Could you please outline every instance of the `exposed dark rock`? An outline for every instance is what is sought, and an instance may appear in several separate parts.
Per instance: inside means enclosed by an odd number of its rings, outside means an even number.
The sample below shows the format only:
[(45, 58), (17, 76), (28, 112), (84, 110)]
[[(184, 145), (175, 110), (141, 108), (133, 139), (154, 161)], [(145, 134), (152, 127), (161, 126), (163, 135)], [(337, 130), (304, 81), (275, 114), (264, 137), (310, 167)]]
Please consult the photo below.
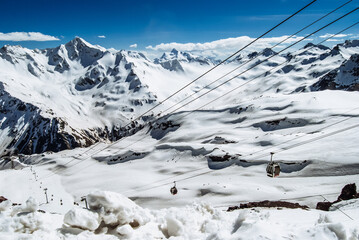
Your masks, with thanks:
[(75, 86), (75, 89), (79, 91), (82, 91), (90, 89), (94, 87), (102, 81), (99, 79), (92, 79), (88, 77), (84, 77), (79, 79)]
[(288, 73), (294, 69), (294, 66), (289, 64), (289, 65), (284, 66), (282, 69), (282, 70), (285, 74)]
[(264, 131), (266, 132), (268, 131), (272, 131), (289, 128), (306, 126), (308, 125), (319, 124), (323, 122), (312, 122), (308, 120), (299, 118), (288, 118), (284, 118), (271, 120), (260, 122), (253, 124), (253, 127), (260, 128)]
[(330, 207), (334, 204), (340, 202), (344, 200), (347, 200), (359, 198), (359, 194), (357, 192), (355, 183), (351, 184), (348, 184), (344, 186), (342, 190), (340, 195), (339, 195), (337, 200), (333, 202), (318, 202), (316, 208), (316, 209), (325, 211), (329, 211)]
[(212, 155), (208, 156), (209, 159), (214, 162), (222, 162), (227, 161), (232, 158), (234, 157), (228, 154), (226, 154), (222, 156), (214, 156)]
[[(0, 106), (3, 106), (1, 110), (0, 120), (5, 119), (0, 126), (0, 131), (8, 128), (13, 130), (8, 133), (10, 139), (8, 143), (3, 143), (6, 148), (12, 150), (10, 155), (14, 154), (14, 149), (17, 153), (26, 154), (42, 153), (49, 151), (56, 152), (68, 149), (72, 149), (78, 147), (87, 147), (100, 140), (109, 140), (113, 141), (134, 133), (144, 126), (140, 124), (136, 124), (132, 129), (117, 129), (114, 126), (112, 130), (105, 129), (92, 129), (84, 130), (71, 128), (65, 120), (57, 117), (47, 118), (41, 115), (41, 110), (32, 104), (25, 103), (7, 93), (0, 82)], [(23, 119), (21, 122), (28, 127), (21, 131), (17, 130), (19, 119)], [(11, 151), (0, 152), (1, 156)], [(71, 129), (70, 133), (65, 129)]]
[(253, 52), (249, 54), (248, 53), (248, 58), (252, 59), (253, 58), (257, 56), (258, 54), (258, 52), (254, 51), (256, 52)]
[(276, 54), (277, 53), (270, 48), (266, 48), (262, 51), (262, 55), (266, 57), (268, 57)]
[(120, 163), (124, 163), (125, 162), (134, 160), (141, 159), (148, 155), (150, 153), (146, 152), (135, 152), (130, 150), (130, 151), (127, 152), (118, 156), (113, 156), (107, 157), (103, 159), (97, 159), (100, 160), (106, 160), (108, 164)]
[(201, 142), (203, 143), (218, 144), (227, 144), (236, 143), (236, 141), (228, 140), (224, 138), (219, 136), (216, 136), (212, 139), (211, 139)]
[(266, 201), (256, 202), (250, 202), (245, 204), (241, 204), (238, 206), (232, 206), (227, 209), (228, 212), (240, 209), (253, 208), (261, 207), (270, 208), (287, 208), (294, 209), (298, 208), (303, 209), (309, 209), (309, 207), (305, 205), (301, 205), (298, 203), (294, 203), (283, 201), (272, 201), (264, 200)]
[(161, 62), (160, 65), (164, 68), (170, 71), (179, 71), (183, 72), (184, 70), (182, 66), (178, 60), (176, 59), (168, 61), (164, 62)]
[(358, 198), (359, 196), (356, 189), (356, 184), (354, 183), (352, 184), (348, 184), (342, 189), (341, 193), (338, 198), (337, 201), (348, 200), (356, 198)]
[(310, 88), (312, 91), (329, 90), (340, 90), (355, 91), (359, 91), (359, 54), (354, 54), (338, 68), (331, 71), (320, 78), (318, 82), (314, 83)]
[(0, 203), (4, 201), (8, 200), (8, 199), (2, 196), (0, 196)]
[(140, 87), (141, 89), (142, 84), (138, 76), (137, 77), (137, 73), (136, 75), (133, 70), (131, 70), (126, 79), (126, 82), (129, 82), (129, 90), (133, 90), (134, 92), (139, 91)]
[(329, 211), (329, 209), (332, 204), (331, 202), (318, 202), (316, 206), (316, 209), (324, 211)]
[(151, 136), (156, 139), (158, 140), (162, 138), (168, 133), (174, 131), (176, 131), (180, 126), (180, 124), (177, 124), (170, 120), (166, 120), (168, 121), (161, 121), (160, 123), (156, 123), (151, 125)]

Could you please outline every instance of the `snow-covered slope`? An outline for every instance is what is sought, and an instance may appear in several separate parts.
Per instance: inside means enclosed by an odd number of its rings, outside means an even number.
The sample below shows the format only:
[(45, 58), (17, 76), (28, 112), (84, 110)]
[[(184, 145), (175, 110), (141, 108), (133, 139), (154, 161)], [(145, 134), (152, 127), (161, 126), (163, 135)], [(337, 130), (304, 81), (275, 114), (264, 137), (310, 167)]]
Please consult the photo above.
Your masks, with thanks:
[[(1, 91), (4, 97), (1, 98), (2, 111), (6, 111), (8, 115), (2, 115), (1, 135), (2, 141), (0, 152), (7, 148), (14, 148), (23, 153), (39, 153), (88, 146), (98, 141), (111, 141), (116, 140), (130, 133), (130, 126), (122, 128), (130, 123), (132, 119), (138, 116), (215, 64), (213, 60), (173, 49), (170, 53), (164, 53), (162, 57), (152, 62), (139, 52), (107, 50), (99, 46), (95, 46), (78, 37), (65, 44), (53, 49), (37, 50), (26, 49), (19, 46), (5, 46), (0, 49), (0, 77), (2, 85)], [(273, 70), (276, 66), (280, 66), (275, 73), (261, 81), (260, 85), (248, 85), (244, 91), (250, 97), (257, 92), (281, 92), (288, 93), (309, 90), (309, 86), (328, 77), (319, 78), (326, 74), (332, 75), (341, 64), (345, 64), (345, 68), (351, 68), (355, 77), (355, 54), (358, 50), (357, 40), (336, 46), (332, 50), (327, 47), (309, 44), (300, 52), (289, 55), (278, 55), (271, 49), (251, 53), (246, 56), (237, 58), (223, 66), (221, 70), (213, 72), (165, 103), (162, 110), (185, 97), (201, 90), (207, 83), (220, 77), (223, 73), (242, 65), (232, 76), (250, 67), (256, 67), (212, 93), (202, 98), (202, 103), (221, 95), (237, 84), (251, 79), (261, 73)], [(7, 104), (9, 98), (23, 105), (29, 104), (36, 110), (27, 112), (27, 117), (21, 117), (21, 112)], [(134, 128), (141, 128), (142, 118), (134, 124)], [(152, 113), (145, 120), (151, 119), (151, 115), (159, 113), (161, 108)], [(184, 109), (190, 109), (199, 106), (195, 103)], [(341, 81), (348, 81), (348, 77), (340, 76)], [(258, 66), (255, 66), (269, 57), (272, 57)], [(227, 102), (232, 102), (237, 100), (229, 98)], [(41, 117), (35, 124), (33, 119)], [(44, 136), (43, 140), (36, 140), (40, 136)], [(51, 139), (47, 144), (45, 139)], [(218, 83), (224, 82), (224, 78)], [(40, 147), (37, 141), (41, 142)]]
[[(1, 206), (0, 221), (4, 238), (15, 234), (20, 237), (46, 238), (50, 235), (54, 238), (76, 239), (151, 238), (206, 239), (238, 239), (244, 236), (274, 239), (356, 239), (359, 231), (355, 220), (359, 219), (357, 199), (336, 205), (341, 211), (332, 208), (330, 212), (314, 210), (318, 201), (334, 201), (345, 184), (358, 182), (358, 138), (359, 95), (357, 91), (334, 90), (312, 91), (312, 86), (333, 71), (338, 71), (334, 81), (352, 82), (359, 47), (355, 39), (331, 48), (309, 44), (296, 52), (280, 55), (268, 49), (241, 56), (218, 68), (155, 111), (152, 123), (130, 131), (121, 127), (211, 67), (213, 63), (202, 64), (185, 59), (179, 54), (167, 54), (169, 62), (177, 59), (184, 71), (172, 71), (136, 52), (106, 50), (77, 38), (67, 44), (54, 49), (32, 50), (10, 46), (3, 47), (0, 54), (1, 104), (1, 143), (3, 148), (17, 144), (28, 151), (45, 153), (0, 160), (0, 184), (2, 195), (17, 203), (23, 203), (22, 207)], [(308, 205), (310, 210), (298, 210), (258, 209), (226, 213), (220, 210), (245, 201), (282, 200)], [(107, 212), (96, 208), (90, 211), (79, 208), (77, 204), (84, 205), (83, 197), (96, 190), (116, 192), (97, 194), (97, 201), (106, 201)], [(169, 114), (168, 108), (187, 97), (193, 99), (244, 70), (246, 72), (176, 112)], [(266, 166), (270, 158), (270, 152), (275, 152), (274, 160), (280, 162), (281, 172), (278, 178), (267, 178)], [(55, 144), (72, 142), (72, 147), (65, 144), (53, 151), (89, 145), (100, 140), (115, 140), (122, 134), (127, 136), (111, 144), (103, 142), (84, 148), (55, 152), (44, 152)], [(32, 195), (46, 213), (33, 211), (34, 201), (25, 202)], [(118, 224), (119, 213), (124, 209), (131, 217)], [(177, 195), (169, 194), (175, 180), (178, 191)], [(223, 74), (238, 67), (238, 70), (219, 80)], [(46, 203), (44, 188), (51, 199)], [(201, 88), (218, 79), (214, 85)], [(115, 229), (108, 228), (114, 220)], [(144, 210), (145, 206), (156, 210)], [(49, 220), (53, 224), (41, 224)]]

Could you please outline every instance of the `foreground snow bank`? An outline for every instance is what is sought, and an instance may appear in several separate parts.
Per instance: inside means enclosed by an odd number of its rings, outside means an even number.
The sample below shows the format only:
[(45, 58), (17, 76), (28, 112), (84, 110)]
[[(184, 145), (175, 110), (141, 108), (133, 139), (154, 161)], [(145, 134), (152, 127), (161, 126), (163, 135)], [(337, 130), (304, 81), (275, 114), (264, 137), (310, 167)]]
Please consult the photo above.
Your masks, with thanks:
[(119, 194), (106, 191), (97, 191), (90, 194), (86, 198), (90, 209), (87, 209), (76, 208), (71, 210), (65, 215), (64, 222), (67, 225), (74, 228), (78, 228), (86, 230), (115, 235), (128, 236), (132, 235), (133, 229), (143, 226), (151, 221), (151, 215), (148, 210), (143, 209), (127, 198)]
[(356, 221), (348, 219), (343, 213), (338, 210), (344, 211), (354, 219), (359, 219), (359, 199), (343, 201), (328, 212), (324, 212), (316, 210), (288, 209), (271, 209), (261, 208), (241, 210), (230, 212), (226, 212), (212, 207), (206, 204), (195, 204), (182, 208), (171, 208), (153, 211), (142, 208), (127, 198), (117, 193), (102, 191), (97, 191), (87, 195), (88, 209), (77, 207), (70, 210), (64, 215), (58, 214), (52, 214), (37, 210), (39, 207), (34, 199), (30, 198), (23, 206), (13, 206), (9, 200), (0, 203), (0, 239), (359, 239), (359, 228)]

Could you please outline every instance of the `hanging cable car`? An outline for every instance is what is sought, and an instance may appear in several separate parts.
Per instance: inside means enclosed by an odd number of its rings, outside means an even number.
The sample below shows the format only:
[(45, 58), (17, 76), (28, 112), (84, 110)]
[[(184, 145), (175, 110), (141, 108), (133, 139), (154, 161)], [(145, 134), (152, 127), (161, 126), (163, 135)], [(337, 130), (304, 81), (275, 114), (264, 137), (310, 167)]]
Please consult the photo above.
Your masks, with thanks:
[(271, 156), (270, 163), (269, 162), (266, 168), (267, 176), (271, 177), (275, 177), (279, 176), (280, 172), (280, 167), (279, 163), (274, 162), (273, 159), (274, 152), (270, 152)]
[(174, 180), (174, 185), (170, 190), (170, 191), (172, 195), (176, 195), (178, 191), (176, 187), (176, 183)]

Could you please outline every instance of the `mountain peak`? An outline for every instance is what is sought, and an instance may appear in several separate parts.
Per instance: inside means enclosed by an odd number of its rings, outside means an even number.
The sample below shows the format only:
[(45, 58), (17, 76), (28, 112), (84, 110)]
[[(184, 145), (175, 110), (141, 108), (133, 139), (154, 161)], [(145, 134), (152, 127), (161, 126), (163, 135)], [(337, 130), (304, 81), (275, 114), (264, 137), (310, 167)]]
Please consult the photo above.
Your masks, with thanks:
[(315, 44), (314, 44), (310, 42), (311, 43), (308, 43), (303, 47), (304, 49), (315, 46)]
[(91, 48), (97, 48), (80, 37), (76, 36), (76, 37), (64, 45), (68, 46), (83, 47), (85, 46)]
[(174, 48), (171, 50), (171, 54), (172, 53), (176, 55), (180, 52)]
[(317, 45), (312, 43), (308, 43), (302, 48), (304, 49), (312, 47), (316, 47), (322, 50), (326, 50), (330, 49), (329, 47), (319, 44)]
[(75, 37), (75, 38), (64, 45), (64, 47), (70, 60), (79, 60), (83, 66), (87, 67), (88, 66), (92, 64), (102, 57), (106, 51), (106, 49), (100, 46), (93, 45), (89, 43), (83, 39), (79, 37)]
[(357, 39), (353, 40), (346, 40), (343, 45), (345, 48), (354, 47), (358, 47), (359, 45), (359, 40), (355, 40)]
[(277, 53), (270, 48), (266, 48), (262, 51), (262, 55), (266, 56), (267, 57), (273, 55), (274, 55)]

